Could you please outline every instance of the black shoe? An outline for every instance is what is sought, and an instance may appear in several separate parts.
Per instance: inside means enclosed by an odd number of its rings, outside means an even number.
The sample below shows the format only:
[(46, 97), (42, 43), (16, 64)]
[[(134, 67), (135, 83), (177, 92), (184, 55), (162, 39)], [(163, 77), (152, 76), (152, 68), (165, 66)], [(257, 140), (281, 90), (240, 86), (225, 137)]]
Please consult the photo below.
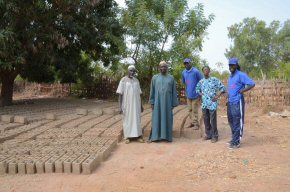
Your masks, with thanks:
[(212, 138), (211, 141), (212, 143), (216, 143), (218, 140), (218, 138)]
[(229, 149), (236, 149), (240, 148), (240, 144), (234, 145), (236, 144), (231, 144), (229, 147)]
[(210, 140), (211, 138), (212, 137), (205, 136), (204, 135), (203, 140)]

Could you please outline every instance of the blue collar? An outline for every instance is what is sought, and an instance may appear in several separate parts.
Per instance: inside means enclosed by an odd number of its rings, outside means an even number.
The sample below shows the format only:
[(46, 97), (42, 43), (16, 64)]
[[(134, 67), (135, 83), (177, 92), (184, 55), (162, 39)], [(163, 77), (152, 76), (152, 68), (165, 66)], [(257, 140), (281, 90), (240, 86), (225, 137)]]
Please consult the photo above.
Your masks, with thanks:
[(237, 73), (238, 73), (239, 70), (237, 68), (236, 70), (232, 75), (232, 72), (230, 76), (232, 77)]
[(192, 71), (194, 67), (192, 66), (190, 70), (188, 70), (186, 69), (187, 72), (191, 72)]

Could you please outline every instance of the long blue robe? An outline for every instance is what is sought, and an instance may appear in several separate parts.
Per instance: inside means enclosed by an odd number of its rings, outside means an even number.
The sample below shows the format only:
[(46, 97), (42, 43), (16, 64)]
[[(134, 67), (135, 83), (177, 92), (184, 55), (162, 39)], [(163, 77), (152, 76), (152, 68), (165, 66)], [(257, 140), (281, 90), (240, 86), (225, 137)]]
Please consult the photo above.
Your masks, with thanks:
[(149, 101), (151, 105), (154, 105), (154, 109), (152, 113), (152, 128), (150, 138), (151, 141), (155, 141), (164, 139), (168, 141), (172, 141), (173, 137), (173, 114), (172, 109), (178, 105), (178, 101), (176, 87), (176, 83), (172, 75), (166, 75), (158, 74), (153, 76), (152, 81), (151, 79), (150, 96)]

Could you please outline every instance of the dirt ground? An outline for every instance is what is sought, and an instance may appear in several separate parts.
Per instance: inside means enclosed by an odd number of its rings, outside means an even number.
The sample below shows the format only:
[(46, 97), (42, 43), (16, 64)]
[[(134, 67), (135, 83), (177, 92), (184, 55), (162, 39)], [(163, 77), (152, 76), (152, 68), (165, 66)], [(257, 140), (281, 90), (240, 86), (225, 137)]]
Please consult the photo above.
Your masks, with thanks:
[(59, 174), (58, 173), (48, 174), (20, 175), (0, 175), (0, 192), (59, 192), (109, 192), (152, 191), (156, 192), (167, 191), (206, 191), (223, 192), (242, 191), (271, 192), (275, 191), (284, 192), (290, 191), (290, 118), (272, 117), (268, 116), (266, 109), (258, 109), (247, 105), (246, 114), (245, 131), (242, 143), (241, 148), (235, 150), (229, 149), (226, 143), (230, 138), (230, 132), (226, 116), (225, 110), (222, 106), (218, 113), (218, 122), (220, 138), (218, 142), (213, 144), (209, 141), (197, 140), (182, 138), (175, 138), (172, 143), (143, 143), (132, 142), (128, 145), (121, 141), (106, 161), (102, 162), (100, 166), (90, 175)]

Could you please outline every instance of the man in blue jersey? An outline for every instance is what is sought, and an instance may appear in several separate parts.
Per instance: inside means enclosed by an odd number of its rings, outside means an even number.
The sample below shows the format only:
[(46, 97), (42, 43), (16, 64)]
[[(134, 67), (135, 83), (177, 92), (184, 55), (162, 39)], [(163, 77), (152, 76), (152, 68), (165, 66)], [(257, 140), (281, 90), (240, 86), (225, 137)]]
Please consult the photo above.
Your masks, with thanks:
[(198, 110), (200, 106), (201, 101), (200, 100), (200, 96), (196, 91), (196, 86), (198, 82), (202, 79), (202, 75), (200, 71), (191, 65), (191, 60), (189, 59), (185, 59), (184, 62), (185, 68), (183, 72), (182, 73), (182, 81), (184, 85), (185, 83), (186, 88), (186, 92), (187, 102), (190, 120), (191, 120), (190, 124), (186, 126), (188, 128), (199, 129)]
[(231, 73), (231, 74), (228, 80), (228, 111), (227, 109), (228, 117), (228, 121), (231, 128), (232, 134), (232, 140), (228, 143), (230, 144), (229, 148), (234, 149), (236, 149), (240, 147), (240, 140), (243, 134), (244, 122), (244, 116), (245, 102), (243, 94), (251, 89), (255, 86), (255, 82), (250, 78), (248, 76), (246, 73), (240, 71), (240, 67), (238, 63), (238, 59), (236, 58), (231, 58), (229, 61), (229, 69)]

